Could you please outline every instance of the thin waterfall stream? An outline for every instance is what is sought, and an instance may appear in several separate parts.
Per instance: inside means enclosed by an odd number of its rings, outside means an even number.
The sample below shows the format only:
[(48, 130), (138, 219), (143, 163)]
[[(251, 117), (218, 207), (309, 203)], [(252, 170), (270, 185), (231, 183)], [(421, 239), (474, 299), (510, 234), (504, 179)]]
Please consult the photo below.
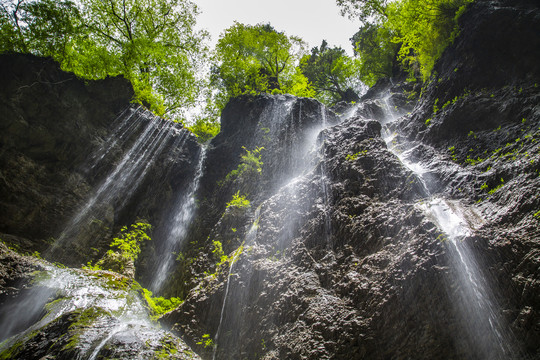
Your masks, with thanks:
[(104, 159), (119, 142), (125, 143), (129, 140), (135, 139), (116, 166), (96, 188), (91, 196), (70, 219), (57, 239), (45, 255), (54, 258), (54, 254), (61, 248), (65, 248), (66, 244), (73, 243), (86, 226), (96, 220), (100, 221), (108, 216), (112, 205), (117, 209), (122, 209), (142, 183), (150, 168), (164, 150), (166, 145), (173, 139), (172, 147), (183, 147), (188, 131), (177, 129), (173, 124), (137, 107), (136, 109), (131, 108), (123, 114), (114, 133), (121, 133), (120, 138), (108, 137), (100, 152), (91, 156), (89, 163), (88, 171), (97, 166), (98, 162)]
[(458, 275), (458, 281), (462, 290), (460, 298), (454, 300), (463, 320), (476, 353), (482, 358), (501, 359), (507, 359), (513, 355), (513, 336), (501, 319), (500, 315), (500, 308), (486, 278), (467, 242), (474, 232), (473, 225), (480, 218), (472, 209), (467, 209), (457, 202), (445, 199), (431, 192), (429, 179), (424, 176), (425, 170), (420, 161), (409, 160), (408, 156), (410, 151), (399, 151), (394, 141), (398, 134), (390, 132), (388, 125), (396, 122), (399, 116), (390, 102), (390, 94), (381, 99), (386, 115), (385, 119), (381, 121), (383, 136), (389, 150), (398, 157), (402, 164), (414, 174), (422, 185), (426, 198), (417, 205), (438, 227), (445, 234), (450, 246), (451, 261)]
[[(212, 359), (215, 360), (217, 352), (219, 337), (224, 317), (231, 280), (234, 265), (237, 261), (242, 252), (240, 248), (240, 251), (238, 250), (233, 254), (229, 268), (226, 282), (227, 282), (225, 291), (224, 295), (223, 304), (221, 308), (219, 324), (214, 337), (214, 344), (212, 354)], [(258, 223), (260, 215), (260, 207), (258, 207), (254, 214), (254, 220), (251, 226), (246, 235), (246, 241), (240, 246), (250, 246), (255, 239), (257, 235)]]
[(161, 290), (168, 276), (174, 261), (174, 251), (182, 246), (186, 236), (191, 221), (194, 217), (196, 202), (195, 195), (198, 189), (203, 172), (203, 168), (206, 157), (206, 147), (202, 147), (198, 159), (198, 163), (194, 177), (185, 193), (178, 200), (174, 213), (173, 222), (166, 236), (165, 242), (160, 251), (158, 268), (154, 271), (151, 283), (151, 290), (157, 292)]

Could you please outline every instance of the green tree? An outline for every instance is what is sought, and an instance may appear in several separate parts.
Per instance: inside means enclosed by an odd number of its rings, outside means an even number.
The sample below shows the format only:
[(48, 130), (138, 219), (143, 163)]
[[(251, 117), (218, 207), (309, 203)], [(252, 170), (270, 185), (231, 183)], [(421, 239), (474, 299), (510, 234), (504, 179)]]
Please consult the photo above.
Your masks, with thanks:
[(388, 8), (389, 20), (386, 26), (394, 31), (395, 35), (392, 41), (401, 44), (398, 55), (398, 59), (410, 72), (417, 71), (424, 80), (428, 79), (435, 63), (447, 46), (452, 43), (459, 31), (457, 19), (465, 11), (467, 4), (474, 0), (404, 0), (390, 4)]
[(375, 22), (379, 22), (383, 18), (387, 18), (387, 5), (393, 1), (391, 0), (336, 0), (337, 5), (341, 7), (342, 15), (347, 15), (352, 18), (356, 18), (364, 23)]
[(298, 38), (275, 30), (270, 24), (246, 25), (237, 22), (227, 29), (217, 42), (215, 54), (215, 64), (212, 69), (212, 81), (219, 91), (216, 101), (221, 109), (231, 97), (246, 93), (276, 92), (285, 92), (303, 96), (309, 96), (313, 93), (303, 75), (296, 70), (296, 65), (304, 50), (304, 43)]
[[(82, 0), (84, 14), (83, 21), (89, 32), (93, 45), (87, 50), (91, 52), (100, 48), (100, 52), (106, 49), (113, 57), (114, 61), (104, 65), (108, 73), (121, 73), (131, 80), (142, 101), (148, 101), (154, 104), (155, 110), (162, 114), (177, 112), (181, 109), (194, 104), (201, 85), (196, 76), (198, 61), (202, 55), (202, 41), (205, 35), (194, 30), (197, 7), (189, 1), (179, 0)], [(82, 58), (76, 66), (81, 66), (83, 74), (89, 72), (93, 64), (93, 59), (85, 54), (86, 49), (81, 48)]]
[(169, 114), (182, 115), (183, 109), (194, 104), (203, 82), (196, 75), (204, 54), (203, 42), (207, 34), (194, 31), (197, 8), (190, 0), (81, 0), (77, 2), (44, 0), (3, 1), (1, 11), (2, 51), (18, 51), (53, 57), (60, 62), (63, 70), (72, 71), (82, 78), (97, 79), (112, 75), (123, 75), (132, 82), (138, 100), (147, 105), (160, 115)]
[(399, 45), (393, 42), (393, 33), (385, 27), (368, 23), (361, 27), (357, 33), (350, 39), (353, 45), (355, 54), (359, 62), (358, 69), (362, 82), (369, 86), (373, 86), (378, 79), (385, 77), (391, 77), (394, 72), (394, 67), (399, 49)]
[(330, 48), (324, 39), (320, 47), (313, 47), (310, 55), (305, 55), (300, 62), (300, 69), (306, 77), (311, 83), (317, 93), (318, 98), (327, 103), (335, 103), (339, 101), (345, 101), (349, 102), (359, 100), (358, 96), (353, 89), (354, 85), (353, 80), (356, 74), (356, 68), (357, 62), (346, 55), (345, 51), (339, 47)]
[(39, 55), (44, 55), (62, 58), (65, 54), (68, 45), (82, 30), (79, 10), (73, 2), (66, 1), (43, 0), (39, 1), (17, 0), (19, 1), (2, 1), (0, 8), (0, 52), (21, 52), (26, 53), (30, 52)]
[(458, 32), (457, 19), (471, 0), (399, 0), (395, 1), (383, 0), (335, 0), (342, 8), (342, 13), (350, 16), (359, 18), (364, 24), (358, 33), (353, 36), (357, 53), (362, 63), (361, 70), (361, 75), (366, 83), (374, 83), (379, 77), (391, 75), (394, 58), (400, 62), (404, 70), (417, 77), (421, 77), (425, 80), (429, 77), (435, 61), (439, 58), (443, 51), (453, 40)]

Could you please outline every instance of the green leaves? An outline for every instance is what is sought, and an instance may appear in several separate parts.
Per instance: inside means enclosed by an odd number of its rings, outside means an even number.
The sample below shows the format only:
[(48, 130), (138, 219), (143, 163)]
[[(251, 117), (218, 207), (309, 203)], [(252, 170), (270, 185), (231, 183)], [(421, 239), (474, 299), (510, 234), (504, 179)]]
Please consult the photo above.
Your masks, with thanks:
[(339, 101), (345, 101), (349, 102), (358, 100), (358, 96), (352, 89), (355, 85), (352, 80), (356, 72), (357, 61), (347, 56), (343, 49), (337, 47), (331, 48), (327, 47), (327, 43), (324, 40), (319, 48), (315, 47), (311, 50), (311, 55), (307, 55), (303, 57), (300, 63), (300, 68), (302, 72), (311, 83), (316, 92), (316, 97), (326, 103), (335, 103)]
[(338, 5), (342, 6), (342, 12), (351, 16), (359, 18), (364, 24), (358, 33), (353, 36), (352, 40), (362, 64), (360, 70), (362, 80), (369, 85), (373, 85), (379, 78), (393, 75), (393, 67), (395, 59), (399, 61), (403, 69), (407, 71), (414, 77), (421, 77), (424, 81), (430, 76), (433, 66), (444, 50), (453, 40), (458, 33), (457, 18), (464, 12), (466, 5), (474, 0), (400, 0), (396, 1), (378, 0), (337, 0)]
[(237, 22), (226, 30), (218, 41), (215, 53), (215, 64), (211, 70), (211, 80), (213, 85), (217, 87), (219, 93), (216, 97), (218, 108), (222, 109), (230, 98), (243, 94), (256, 94), (264, 92), (291, 93), (298, 95), (306, 95), (311, 94), (307, 80), (296, 69), (296, 65), (305, 47), (304, 43), (298, 38), (275, 30), (270, 24), (246, 25)]
[(197, 7), (189, 0), (81, 0), (76, 2), (49, 0), (12, 0), (3, 2), (0, 8), (0, 51), (28, 52), (43, 56), (51, 56), (60, 63), (63, 69), (86, 79), (99, 79), (108, 76), (123, 75), (132, 82), (138, 102), (146, 105), (159, 115), (171, 114), (184, 117), (186, 108), (195, 104), (201, 91), (205, 87), (204, 80), (196, 75), (206, 57), (206, 48), (204, 44), (206, 33), (194, 31), (195, 18), (198, 13)]
[(419, 66), (421, 76), (425, 80), (430, 76), (432, 68), (444, 49), (452, 42), (458, 31), (456, 15), (461, 13), (471, 0), (404, 0), (399, 2), (392, 3), (388, 8), (388, 27), (394, 29), (395, 35), (392, 41), (401, 44), (398, 58), (405, 67), (411, 69)]
[(150, 236), (145, 232), (151, 229), (151, 225), (145, 222), (138, 222), (131, 225), (128, 229), (125, 225), (121, 230), (120, 235), (116, 238), (114, 238), (110, 245), (111, 249), (120, 253), (122, 257), (132, 260), (136, 260), (141, 251), (139, 243), (151, 240)]
[(237, 191), (233, 196), (232, 200), (230, 201), (226, 204), (226, 208), (231, 208), (244, 209), (249, 207), (251, 202), (247, 199), (246, 199), (245, 195), (240, 195), (240, 191)]
[(69, 1), (42, 0), (37, 1), (15, 0), (11, 1), (3, 1), (0, 7), (0, 52), (28, 52), (38, 55), (51, 56), (57, 58), (62, 57), (73, 38), (81, 31), (80, 15), (79, 10), (73, 2)]
[[(101, 65), (107, 67), (107, 73), (122, 74), (134, 82), (137, 98), (140, 102), (150, 104), (153, 110), (160, 115), (170, 114), (183, 115), (183, 108), (194, 104), (202, 84), (195, 74), (198, 69), (198, 63), (192, 59), (203, 57), (205, 34), (195, 32), (194, 27), (197, 7), (189, 1), (173, 0), (82, 0), (84, 15), (83, 20), (94, 46), (90, 51), (106, 48), (108, 53), (112, 55), (114, 60)], [(92, 66), (92, 57), (86, 56), (82, 60), (90, 60), (86, 64), (82, 61), (84, 70)]]
[(373, 86), (379, 78), (390, 77), (393, 75), (393, 63), (399, 49), (399, 45), (392, 42), (394, 36), (392, 30), (380, 25), (370, 24), (364, 24), (354, 36), (350, 39), (353, 44), (359, 62), (358, 69), (362, 82), (369, 86)]

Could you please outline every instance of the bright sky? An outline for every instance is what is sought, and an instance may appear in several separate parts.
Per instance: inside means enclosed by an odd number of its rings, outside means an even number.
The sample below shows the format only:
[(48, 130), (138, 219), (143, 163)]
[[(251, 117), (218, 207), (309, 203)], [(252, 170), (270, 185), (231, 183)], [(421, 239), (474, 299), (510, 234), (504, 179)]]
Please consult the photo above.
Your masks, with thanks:
[(294, 35), (300, 37), (309, 44), (309, 48), (320, 45), (322, 40), (326, 39), (330, 46), (340, 46), (352, 56), (352, 46), (349, 39), (358, 29), (360, 25), (359, 21), (354, 22), (340, 15), (338, 6), (334, 0), (193, 0), (199, 7), (202, 13), (198, 16), (197, 21), (199, 27), (207, 29), (212, 37), (212, 46), (216, 43), (222, 31), (231, 26), (235, 20), (241, 23), (252, 25), (269, 22), (277, 31), (283, 31), (288, 35)]

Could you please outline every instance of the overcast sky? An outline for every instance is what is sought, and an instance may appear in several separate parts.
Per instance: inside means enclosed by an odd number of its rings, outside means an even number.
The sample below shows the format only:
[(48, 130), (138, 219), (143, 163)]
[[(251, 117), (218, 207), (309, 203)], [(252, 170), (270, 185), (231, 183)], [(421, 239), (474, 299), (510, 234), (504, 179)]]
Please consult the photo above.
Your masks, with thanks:
[(309, 48), (320, 45), (322, 40), (326, 39), (331, 46), (340, 46), (346, 50), (348, 54), (352, 55), (352, 47), (348, 39), (358, 30), (360, 25), (358, 21), (354, 22), (340, 15), (339, 10), (334, 0), (193, 0), (199, 7), (202, 12), (197, 19), (199, 27), (207, 29), (212, 37), (212, 44), (215, 44), (223, 30), (231, 26), (235, 20), (241, 23), (251, 25), (270, 22), (276, 30), (283, 31), (288, 35), (295, 35), (300, 37), (309, 44)]

